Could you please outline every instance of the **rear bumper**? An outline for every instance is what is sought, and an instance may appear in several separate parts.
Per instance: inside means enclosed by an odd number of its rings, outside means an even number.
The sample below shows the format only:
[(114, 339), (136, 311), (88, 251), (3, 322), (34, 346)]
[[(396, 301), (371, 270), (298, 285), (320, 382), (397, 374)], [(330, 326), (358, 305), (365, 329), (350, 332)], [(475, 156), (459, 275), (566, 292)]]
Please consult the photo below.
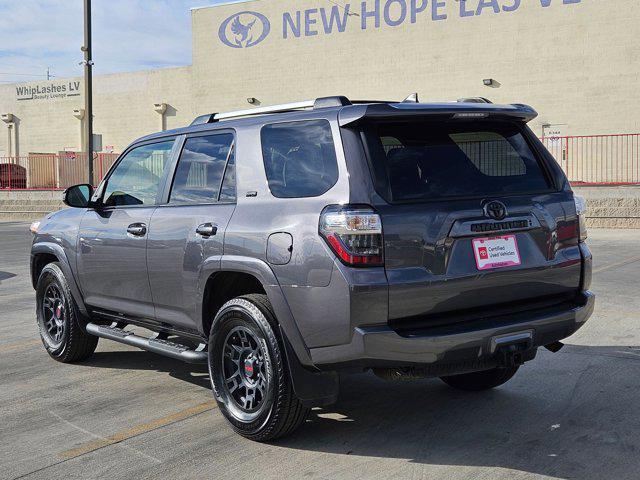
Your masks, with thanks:
[(483, 365), (490, 365), (495, 356), (492, 350), (492, 341), (495, 337), (527, 331), (532, 332), (533, 348), (550, 344), (570, 336), (584, 324), (594, 311), (595, 295), (588, 290), (581, 293), (575, 301), (569, 306), (522, 313), (506, 319), (490, 319), (463, 325), (454, 325), (433, 330), (400, 335), (389, 326), (360, 326), (355, 329), (350, 343), (342, 345), (311, 349), (311, 356), (314, 364), (324, 369), (359, 367), (428, 365), (434, 367), (435, 375), (439, 369), (448, 373), (459, 371), (487, 368)]

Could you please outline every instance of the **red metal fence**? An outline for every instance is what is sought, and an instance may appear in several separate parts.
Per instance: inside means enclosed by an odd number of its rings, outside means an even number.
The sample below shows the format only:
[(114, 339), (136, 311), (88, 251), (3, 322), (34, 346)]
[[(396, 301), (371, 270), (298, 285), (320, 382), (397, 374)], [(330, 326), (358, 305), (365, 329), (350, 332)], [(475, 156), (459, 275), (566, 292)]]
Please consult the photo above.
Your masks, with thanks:
[[(623, 185), (640, 184), (640, 134), (620, 134), (612, 135), (545, 137), (541, 139), (548, 150), (552, 153), (568, 176), (570, 181), (575, 184), (610, 185)], [(68, 152), (61, 152), (57, 154), (34, 154), (18, 157), (0, 157), (0, 189), (21, 190), (56, 190), (87, 181), (88, 173), (86, 153)], [(100, 181), (117, 158), (118, 154), (94, 154), (94, 175), (96, 184)]]
[(640, 134), (620, 134), (612, 135), (574, 136), (548, 137), (540, 139), (560, 164), (572, 183), (577, 184), (610, 185), (623, 185), (640, 184)]
[[(13, 157), (0, 157), (0, 189), (7, 190), (60, 190), (76, 184), (86, 182), (88, 178), (88, 165), (86, 153), (62, 152), (58, 154), (31, 154), (27, 156)], [(93, 163), (95, 180), (96, 184), (100, 181), (117, 158), (118, 154), (99, 153), (94, 155)]]

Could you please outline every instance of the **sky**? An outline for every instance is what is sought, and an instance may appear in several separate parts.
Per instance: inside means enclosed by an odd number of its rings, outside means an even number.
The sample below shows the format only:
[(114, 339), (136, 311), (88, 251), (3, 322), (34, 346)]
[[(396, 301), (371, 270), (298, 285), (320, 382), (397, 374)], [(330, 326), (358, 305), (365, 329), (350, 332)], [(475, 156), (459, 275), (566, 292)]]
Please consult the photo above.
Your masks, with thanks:
[[(102, 74), (191, 64), (191, 21), (190, 8), (215, 4), (222, 0), (92, 0), (94, 74)], [(79, 50), (83, 43), (83, 0), (0, 0), (0, 83), (7, 83), (46, 80), (47, 66), (54, 77), (81, 76), (83, 53)]]

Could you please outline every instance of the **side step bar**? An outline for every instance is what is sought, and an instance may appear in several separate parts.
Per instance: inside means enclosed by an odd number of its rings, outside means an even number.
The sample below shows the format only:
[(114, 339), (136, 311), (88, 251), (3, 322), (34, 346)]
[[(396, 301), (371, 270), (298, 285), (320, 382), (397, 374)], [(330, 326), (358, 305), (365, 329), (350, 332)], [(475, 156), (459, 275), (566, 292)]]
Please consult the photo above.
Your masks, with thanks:
[(208, 360), (207, 352), (202, 350), (204, 347), (203, 343), (195, 350), (191, 349), (184, 345), (159, 338), (146, 338), (120, 328), (112, 326), (97, 325), (89, 322), (86, 326), (86, 331), (91, 334), (100, 337), (136, 347), (144, 350), (187, 362), (195, 364), (206, 364)]

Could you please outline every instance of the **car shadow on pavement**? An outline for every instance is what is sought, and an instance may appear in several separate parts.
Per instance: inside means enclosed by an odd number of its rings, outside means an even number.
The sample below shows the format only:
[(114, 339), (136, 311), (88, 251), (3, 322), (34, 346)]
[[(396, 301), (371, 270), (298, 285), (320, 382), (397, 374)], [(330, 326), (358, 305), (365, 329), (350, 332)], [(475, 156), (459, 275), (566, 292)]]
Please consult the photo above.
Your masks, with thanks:
[(637, 478), (640, 465), (640, 347), (599, 347), (567, 346), (561, 355), (540, 351), (537, 360), (524, 366), (509, 383), (492, 391), (471, 393), (453, 390), (437, 379), (393, 383), (379, 379), (370, 373), (342, 377), (340, 402), (323, 409), (314, 409), (306, 425), (292, 436), (275, 442), (281, 447), (339, 454), (402, 459), (419, 464), (496, 467), (568, 479)]
[(3, 281), (11, 278), (16, 277), (16, 274), (9, 272), (4, 271), (0, 271), (0, 283)]
[(131, 370), (147, 370), (167, 373), (172, 377), (210, 390), (210, 385), (207, 366), (190, 364), (152, 353), (141, 350), (134, 350), (132, 351), (101, 351), (95, 352), (91, 358), (81, 363), (84, 365), (92, 367), (112, 369)]
[[(568, 345), (557, 355), (542, 350), (533, 362), (526, 365), (504, 386), (488, 392), (461, 392), (448, 387), (438, 379), (392, 382), (381, 380), (369, 373), (342, 376), (339, 403), (328, 407), (314, 409), (305, 425), (289, 437), (273, 442), (276, 447), (349, 456), (396, 459), (424, 465), (500, 468), (567, 479), (637, 478), (640, 465), (640, 347), (599, 347)], [(165, 372), (173, 377), (209, 390), (209, 382), (206, 365), (191, 365), (143, 351), (96, 352), (84, 365), (100, 368)]]

